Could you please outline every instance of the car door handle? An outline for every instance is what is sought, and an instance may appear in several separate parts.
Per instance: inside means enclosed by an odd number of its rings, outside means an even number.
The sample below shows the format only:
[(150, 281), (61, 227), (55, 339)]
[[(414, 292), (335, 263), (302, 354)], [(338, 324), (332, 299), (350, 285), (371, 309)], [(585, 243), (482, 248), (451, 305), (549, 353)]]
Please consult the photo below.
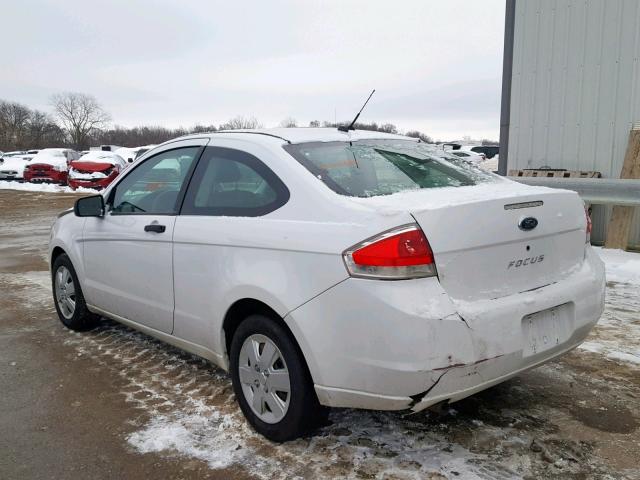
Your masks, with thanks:
[(166, 226), (165, 225), (155, 224), (149, 224), (144, 227), (144, 231), (147, 232), (152, 232), (161, 233), (165, 232), (166, 228)]

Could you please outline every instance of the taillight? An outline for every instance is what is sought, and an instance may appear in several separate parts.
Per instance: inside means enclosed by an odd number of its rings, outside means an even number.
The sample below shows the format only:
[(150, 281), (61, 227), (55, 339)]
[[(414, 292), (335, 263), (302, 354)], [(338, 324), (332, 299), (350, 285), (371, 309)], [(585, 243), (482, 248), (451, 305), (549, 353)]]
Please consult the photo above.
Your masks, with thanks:
[(387, 231), (352, 247), (344, 252), (343, 256), (347, 269), (352, 276), (357, 277), (396, 280), (435, 276), (437, 274), (432, 250), (425, 235), (417, 225), (410, 224)]
[(592, 230), (592, 220), (590, 214), (590, 208), (585, 205), (586, 227), (586, 236), (585, 243), (590, 243), (590, 238)]

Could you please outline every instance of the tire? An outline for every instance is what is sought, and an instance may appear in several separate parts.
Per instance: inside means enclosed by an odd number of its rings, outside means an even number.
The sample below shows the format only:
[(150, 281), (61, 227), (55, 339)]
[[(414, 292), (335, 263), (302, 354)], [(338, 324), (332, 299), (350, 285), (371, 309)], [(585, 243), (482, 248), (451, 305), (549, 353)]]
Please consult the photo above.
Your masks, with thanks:
[[(69, 258), (66, 254), (60, 254), (54, 261), (52, 267), (52, 286), (54, 305), (60, 321), (68, 328), (75, 331), (81, 331), (90, 329), (96, 325), (98, 317), (90, 312), (87, 308), (81, 288), (74, 268)], [(58, 290), (58, 284), (63, 284), (63, 291)], [(68, 298), (72, 303), (66, 301), (60, 296)], [(73, 293), (71, 293), (70, 285), (73, 289)]]
[[(309, 373), (301, 353), (288, 332), (280, 324), (268, 317), (261, 315), (251, 315), (240, 324), (235, 332), (231, 343), (230, 366), (233, 388), (242, 412), (255, 430), (272, 441), (281, 442), (295, 439), (309, 432), (326, 421), (328, 410), (320, 405), (317, 399)], [(268, 340), (277, 348), (273, 358), (279, 357), (271, 367), (268, 362), (258, 363), (258, 368), (268, 368), (271, 372), (270, 377), (255, 371), (255, 363), (246, 355), (249, 345), (255, 345), (264, 340), (262, 353), (266, 355)], [(290, 392), (286, 395), (269, 381), (277, 377), (282, 381), (284, 369), (288, 371)], [(278, 395), (280, 405), (285, 403), (283, 398), (289, 398), (283, 417), (277, 418), (281, 412), (276, 408), (272, 410), (269, 405), (274, 405), (274, 395)], [(257, 391), (258, 397), (257, 403), (264, 407), (262, 418), (254, 411), (255, 397), (251, 399)], [(240, 369), (242, 365), (244, 382), (241, 382)], [(245, 382), (249, 378), (255, 378), (252, 383)], [(263, 386), (254, 382), (264, 382)], [(259, 397), (266, 398), (263, 403)]]

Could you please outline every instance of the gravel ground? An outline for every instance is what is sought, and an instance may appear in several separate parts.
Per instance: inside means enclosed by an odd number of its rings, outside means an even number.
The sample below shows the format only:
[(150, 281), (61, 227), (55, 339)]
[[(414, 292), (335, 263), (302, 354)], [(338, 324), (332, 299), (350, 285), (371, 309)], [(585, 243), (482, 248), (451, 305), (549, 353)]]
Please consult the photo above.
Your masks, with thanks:
[(77, 333), (66, 330), (56, 318), (51, 299), (49, 276), (45, 259), (49, 227), (56, 213), (71, 205), (76, 196), (65, 192), (51, 193), (0, 190), (0, 289), (3, 299), (0, 314), (0, 473), (1, 479), (46, 478), (185, 478), (383, 478), (387, 479), (498, 478), (640, 478), (640, 402), (640, 286), (630, 283), (609, 281), (606, 313), (585, 344), (565, 357), (439, 411), (413, 414), (336, 410), (330, 414), (330, 423), (314, 436), (277, 446), (251, 432), (235, 403), (228, 375), (208, 363), (106, 319), (91, 332)]

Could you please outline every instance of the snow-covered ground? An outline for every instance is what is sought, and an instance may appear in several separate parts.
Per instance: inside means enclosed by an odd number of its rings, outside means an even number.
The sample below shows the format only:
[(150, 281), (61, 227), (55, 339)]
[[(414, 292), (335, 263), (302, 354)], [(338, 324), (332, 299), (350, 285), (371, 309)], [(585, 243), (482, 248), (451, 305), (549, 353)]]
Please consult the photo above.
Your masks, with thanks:
[(640, 324), (638, 317), (640, 310), (640, 254), (622, 251), (599, 248), (594, 248), (606, 264), (607, 290), (608, 303), (612, 306), (605, 311), (594, 331), (593, 335), (579, 347), (580, 349), (601, 354), (614, 361), (630, 363), (640, 366)]
[[(606, 249), (599, 247), (594, 247), (596, 251), (606, 265), (606, 276), (608, 282), (625, 283), (632, 285), (640, 286), (640, 254), (632, 252), (627, 252), (620, 250), (610, 249)], [(640, 291), (637, 292), (640, 296)]]
[[(203, 361), (177, 352), (152, 339), (113, 323), (101, 329), (96, 335), (74, 334), (66, 341), (83, 356), (91, 356), (106, 366), (116, 364), (119, 373), (127, 385), (123, 392), (129, 401), (147, 417), (127, 439), (131, 447), (142, 454), (153, 452), (194, 458), (207, 462), (212, 469), (242, 467), (254, 478), (414, 478), (507, 479), (534, 476), (540, 467), (530, 465), (532, 445), (543, 434), (526, 422), (539, 421), (549, 412), (527, 406), (523, 399), (541, 393), (528, 386), (506, 386), (499, 392), (504, 398), (494, 414), (506, 417), (495, 425), (480, 415), (456, 419), (458, 404), (447, 407), (444, 419), (426, 412), (415, 416), (389, 412), (335, 410), (330, 417), (332, 424), (311, 437), (280, 445), (267, 442), (248, 427), (234, 400), (227, 376)], [(640, 283), (640, 254), (598, 249), (597, 253), (606, 261), (609, 280), (606, 314), (581, 349), (633, 368), (640, 368), (640, 332), (638, 287)], [(559, 475), (573, 473), (581, 454), (577, 446), (542, 455), (554, 458), (550, 468)], [(545, 382), (571, 384), (575, 374), (556, 364), (537, 369)], [(467, 434), (472, 435), (472, 440), (464, 439)], [(141, 366), (138, 358), (145, 358)]]
[(62, 186), (57, 184), (45, 183), (34, 183), (24, 182), (24, 183), (13, 181), (0, 180), (0, 189), (36, 192), (55, 193), (96, 193), (96, 190), (84, 188), (79, 188), (74, 190), (67, 186)]
[[(4, 292), (3, 307), (11, 304), (17, 313), (7, 317), (16, 324), (14, 330), (39, 332), (37, 350), (45, 357), (49, 342), (64, 348), (65, 358), (57, 358), (70, 372), (98, 368), (109, 389), (85, 384), (85, 395), (110, 403), (118, 391), (116, 407), (123, 412), (127, 423), (113, 424), (113, 442), (125, 444), (132, 452), (185, 465), (185, 479), (195, 459), (212, 469), (225, 468), (224, 472), (211, 472), (213, 476), (264, 478), (485, 479), (529, 478), (640, 478), (638, 436), (640, 386), (637, 381), (640, 365), (640, 254), (596, 248), (607, 265), (608, 288), (604, 315), (583, 345), (566, 356), (460, 402), (444, 407), (441, 413), (376, 412), (335, 409), (330, 416), (331, 423), (311, 436), (281, 445), (268, 442), (250, 429), (236, 404), (228, 375), (205, 361), (106, 319), (93, 331), (74, 333), (59, 326), (51, 301), (50, 276), (37, 252), (45, 253), (48, 227), (60, 204), (48, 214), (26, 215), (17, 210), (4, 218), (0, 234), (0, 267), (0, 288)], [(24, 193), (26, 212), (43, 200)], [(11, 198), (6, 206), (15, 206), (14, 195), (4, 195)], [(29, 386), (26, 372), (19, 380)], [(73, 412), (60, 411), (73, 421)], [(59, 201), (66, 195), (47, 195)]]

